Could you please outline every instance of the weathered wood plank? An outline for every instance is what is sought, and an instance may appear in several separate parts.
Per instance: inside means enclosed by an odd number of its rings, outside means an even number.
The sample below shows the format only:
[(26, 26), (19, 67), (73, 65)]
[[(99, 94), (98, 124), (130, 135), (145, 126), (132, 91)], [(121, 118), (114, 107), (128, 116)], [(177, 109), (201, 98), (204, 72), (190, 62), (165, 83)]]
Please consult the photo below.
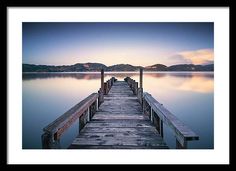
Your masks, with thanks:
[(143, 120), (146, 118), (142, 115), (137, 115), (121, 114), (116, 114), (112, 113), (114, 114), (95, 114), (93, 118), (91, 119), (94, 120), (101, 120), (101, 119), (103, 120), (110, 119), (108, 120), (113, 119), (123, 119), (121, 120), (128, 119), (132, 119), (139, 120), (137, 119)]
[(161, 141), (162, 139), (162, 137), (155, 134), (155, 132), (128, 132), (130, 133), (124, 132), (93, 132), (82, 132), (79, 137), (83, 138), (92, 139), (108, 137), (119, 138), (140, 138), (140, 137), (144, 139), (151, 139)]
[(135, 120), (135, 123), (134, 120), (124, 120), (126, 121), (122, 120), (116, 120), (115, 118), (115, 120), (104, 122), (105, 121), (101, 122), (98, 122), (94, 121), (87, 124), (86, 126), (87, 128), (90, 127), (118, 127), (122, 128), (131, 127), (152, 127), (152, 125), (150, 125), (149, 121), (141, 120)]
[[(112, 133), (111, 132), (119, 133), (117, 132), (129, 133), (134, 132), (138, 133), (143, 132), (145, 133), (152, 132), (158, 135), (159, 135), (156, 129), (154, 128), (156, 127), (126, 127), (122, 128), (116, 127), (87, 127), (87, 124), (81, 131), (81, 133), (88, 132), (107, 133), (106, 132)], [(80, 136), (80, 135), (81, 134), (77, 135)]]
[(93, 120), (87, 124), (92, 123), (128, 123), (126, 124), (131, 123), (141, 123), (145, 124), (146, 123), (152, 125), (149, 120), (144, 119), (146, 120), (134, 120), (136, 119), (132, 120), (121, 120), (111, 119), (109, 120), (99, 121)]
[(95, 150), (100, 149), (159, 149), (157, 150), (162, 149), (168, 149), (168, 146), (164, 145), (165, 146), (138, 146), (122, 145), (72, 145), (74, 144), (70, 145), (68, 149), (97, 149)]
[(126, 146), (124, 145), (133, 146), (166, 146), (166, 145), (162, 138), (157, 136), (155, 136), (155, 138), (134, 137), (125, 137), (127, 138), (121, 137), (110, 137), (94, 138), (80, 137), (76, 138), (72, 144), (73, 145), (119, 145)]

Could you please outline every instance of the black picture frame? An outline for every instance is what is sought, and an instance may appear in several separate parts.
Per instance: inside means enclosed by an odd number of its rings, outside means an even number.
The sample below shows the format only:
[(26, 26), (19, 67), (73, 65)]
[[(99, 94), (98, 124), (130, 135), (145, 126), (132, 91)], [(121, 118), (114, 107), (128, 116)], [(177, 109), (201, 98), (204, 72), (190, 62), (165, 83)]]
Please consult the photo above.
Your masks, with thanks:
[[(185, 1), (187, 0), (173, 1), (168, 0), (158, 1), (147, 1), (143, 2), (130, 3), (126, 1), (106, 2), (103, 1), (95, 2), (92, 4), (88, 2), (76, 1), (71, 0), (63, 1), (36, 0), (32, 1), (23, 0), (19, 1), (15, 0), (8, 0), (6, 1), (0, 2), (1, 8), (1, 17), (2, 17), (1, 21), (3, 25), (2, 35), (2, 42), (1, 46), (2, 50), (1, 50), (3, 58), (1, 58), (1, 62), (3, 66), (1, 68), (3, 75), (4, 84), (2, 84), (4, 92), (4, 100), (5, 104), (1, 103), (3, 104), (5, 110), (4, 119), (1, 121), (5, 124), (1, 124), (2, 128), (5, 134), (5, 141), (2, 141), (3, 143), (1, 152), (2, 156), (1, 164), (5, 165), (5, 167), (11, 167), (7, 163), (7, 122), (7, 107), (9, 107), (7, 103), (8, 102), (7, 93), (8, 92), (7, 87), (8, 87), (7, 80), (7, 65), (8, 67), (7, 58), (7, 8), (10, 7), (68, 7), (108, 7), (106, 8), (113, 7), (118, 7), (116, 6), (123, 7), (162, 7), (230, 7), (229, 1), (221, 0), (216, 0), (211, 2), (203, 0)], [(233, 119), (232, 120), (232, 115), (230, 115), (230, 126)], [(233, 16), (230, 16), (230, 24), (232, 21)], [(229, 13), (232, 14), (231, 8)], [(230, 164), (232, 158), (230, 156)], [(231, 42), (230, 46), (233, 44)], [(229, 132), (232, 133), (232, 131)]]

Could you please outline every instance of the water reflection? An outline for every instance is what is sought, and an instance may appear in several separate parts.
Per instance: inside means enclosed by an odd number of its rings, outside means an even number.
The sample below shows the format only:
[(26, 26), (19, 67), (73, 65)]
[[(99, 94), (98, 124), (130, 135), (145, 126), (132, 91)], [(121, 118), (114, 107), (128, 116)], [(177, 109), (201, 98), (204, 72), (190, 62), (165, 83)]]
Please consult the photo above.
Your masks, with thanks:
[(88, 80), (95, 79), (100, 79), (100, 74), (98, 73), (89, 73), (91, 74), (85, 73), (87, 74), (79, 73), (81, 74), (75, 73), (24, 73), (23, 76), (23, 80), (27, 80), (40, 79), (57, 78), (69, 78), (84, 79)]
[(210, 79), (206, 77), (190, 77), (192, 78), (185, 80), (187, 81), (182, 81), (184, 82), (180, 85), (179, 85), (178, 89), (188, 91), (193, 91), (197, 92), (206, 93), (213, 92), (213, 79)]
[[(178, 89), (188, 91), (195, 91), (205, 93), (209, 92), (213, 92), (213, 82), (214, 74), (212, 73), (144, 73), (144, 77), (152, 77), (158, 81), (158, 87), (166, 87)], [(62, 78), (72, 78), (80, 80), (100, 80), (100, 74), (99, 72), (96, 72), (92, 73), (24, 73), (23, 76), (23, 81), (38, 79)], [(105, 73), (105, 79), (109, 79), (110, 77), (115, 76), (117, 79), (122, 80), (126, 77), (128, 76), (134, 78), (137, 82), (139, 79), (139, 73)], [(153, 84), (153, 80), (151, 79), (146, 79), (146, 84), (149, 85)], [(160, 79), (162, 78), (166, 79), (164, 80)]]
[[(94, 72), (88, 73), (89, 72), (85, 73), (24, 73), (22, 77), (23, 77), (23, 80), (41, 79), (56, 78), (69, 78), (84, 79), (88, 80), (95, 79), (100, 79), (100, 73), (98, 72)], [(122, 79), (128, 76), (132, 77), (133, 76), (139, 74), (137, 73), (105, 73), (105, 76), (115, 76), (119, 79)]]
[[(188, 91), (196, 92), (207, 93), (213, 92), (214, 84), (213, 77), (214, 79), (214, 74), (212, 73), (145, 73), (144, 76), (144, 86), (147, 88), (151, 86), (154, 89), (156, 85), (156, 89), (160, 89), (168, 91), (174, 89)], [(152, 77), (152, 79), (149, 78)]]

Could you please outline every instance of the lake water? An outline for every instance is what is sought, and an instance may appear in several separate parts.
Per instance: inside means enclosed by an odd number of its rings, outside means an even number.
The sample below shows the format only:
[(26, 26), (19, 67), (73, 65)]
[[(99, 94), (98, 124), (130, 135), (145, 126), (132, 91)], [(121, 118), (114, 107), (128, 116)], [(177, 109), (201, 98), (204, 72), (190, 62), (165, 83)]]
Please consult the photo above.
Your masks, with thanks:
[[(42, 129), (47, 125), (80, 101), (92, 93), (97, 92), (100, 86), (100, 73), (23, 73), (23, 119), (22, 123), (23, 133), (23, 149), (41, 149), (41, 134), (43, 133)], [(214, 110), (214, 74), (210, 72), (208, 73), (164, 73), (157, 72), (159, 73), (144, 73), (143, 79), (143, 85), (144, 91), (149, 93), (195, 132), (199, 135), (200, 139), (199, 141), (192, 141), (188, 144), (188, 148), (195, 149), (210, 149), (214, 148)], [(68, 147), (78, 133), (78, 123), (75, 123), (61, 138), (61, 144), (62, 148)], [(105, 73), (105, 81), (114, 76), (119, 80), (123, 80), (127, 75), (139, 82), (139, 73)], [(170, 148), (175, 148), (175, 138), (169, 128), (164, 125), (164, 139)]]

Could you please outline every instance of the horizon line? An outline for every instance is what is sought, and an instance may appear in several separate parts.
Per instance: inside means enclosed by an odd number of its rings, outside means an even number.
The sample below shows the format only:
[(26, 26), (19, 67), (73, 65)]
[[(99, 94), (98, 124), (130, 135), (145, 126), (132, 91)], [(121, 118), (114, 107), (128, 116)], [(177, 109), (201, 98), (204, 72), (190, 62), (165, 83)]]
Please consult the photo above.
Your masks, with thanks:
[(23, 66), (23, 64), (34, 65), (38, 65), (53, 66), (69, 66), (79, 64), (96, 64), (94, 63), (99, 64), (101, 64), (107, 66), (105, 67), (109, 67), (117, 65), (129, 65), (137, 67), (142, 67), (144, 68), (149, 67), (155, 65), (159, 65), (157, 64), (163, 65), (167, 67), (173, 66), (176, 65), (204, 65), (202, 66), (207, 65), (211, 65), (213, 64), (214, 66), (214, 61), (213, 63), (205, 64), (199, 64), (187, 63), (175, 64), (171, 65), (167, 65), (160, 63), (158, 63), (146, 66), (136, 65), (129, 64), (125, 63), (122, 63), (110, 65), (106, 65), (102, 63), (96, 62), (82, 62), (82, 63), (66, 64), (57, 65), (49, 64), (38, 64), (26, 63), (22, 63)]

